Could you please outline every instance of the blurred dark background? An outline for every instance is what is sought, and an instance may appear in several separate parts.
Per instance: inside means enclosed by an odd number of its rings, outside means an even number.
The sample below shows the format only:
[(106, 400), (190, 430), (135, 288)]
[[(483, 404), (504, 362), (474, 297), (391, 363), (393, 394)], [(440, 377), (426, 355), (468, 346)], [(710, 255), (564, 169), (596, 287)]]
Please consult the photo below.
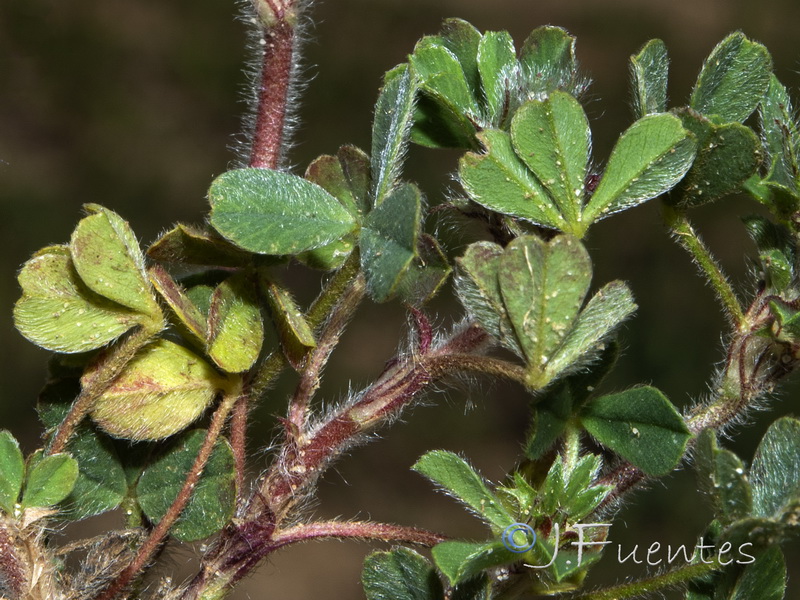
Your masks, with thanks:
[[(47, 244), (66, 242), (85, 202), (103, 203), (129, 220), (142, 241), (148, 243), (174, 221), (202, 222), (208, 183), (236, 160), (231, 145), (239, 131), (246, 78), (241, 66), (251, 55), (235, 2), (172, 0), (121, 1), (5, 0), (0, 4), (0, 368), (0, 423), (18, 434), (28, 449), (37, 447), (33, 402), (45, 376), (46, 353), (26, 342), (13, 328), (10, 310), (19, 293), (14, 273), (33, 251)], [(793, 0), (539, 0), (328, 0), (316, 4), (304, 54), (307, 89), (299, 108), (300, 122), (290, 159), (300, 173), (312, 158), (349, 142), (368, 149), (372, 107), (383, 72), (402, 61), (420, 36), (436, 32), (443, 17), (462, 16), (480, 29), (509, 29), (519, 45), (531, 29), (542, 24), (561, 25), (577, 36), (579, 61), (593, 80), (587, 110), (593, 125), (595, 161), (604, 160), (617, 136), (631, 121), (627, 58), (652, 37), (665, 39), (671, 55), (670, 104), (684, 104), (703, 59), (723, 36), (737, 28), (770, 47), (778, 76), (793, 90), (798, 86), (800, 3)], [(318, 516), (381, 519), (433, 528), (464, 537), (486, 535), (476, 522), (407, 468), (427, 449), (440, 447), (464, 453), (490, 478), (499, 479), (515, 462), (526, 427), (527, 399), (512, 386), (483, 384), (434, 395), (366, 448), (358, 448), (322, 481)], [(666, 239), (655, 202), (599, 224), (587, 240), (596, 262), (595, 285), (617, 278), (629, 280), (641, 309), (623, 333), (625, 353), (607, 386), (611, 390), (645, 382), (662, 388), (678, 406), (703, 397), (721, 352), (724, 322), (710, 290), (701, 283), (687, 257)], [(260, 569), (233, 598), (361, 598), (358, 581), (366, 544), (326, 542), (288, 549)], [(609, 537), (629, 551), (636, 544), (693, 544), (709, 517), (691, 473), (681, 472), (634, 496)], [(398, 304), (365, 307), (330, 366), (323, 400), (330, 403), (373, 379), (405, 333), (406, 318)], [(747, 257), (753, 254), (737, 215), (758, 209), (747, 200), (734, 198), (696, 211), (695, 220), (737, 285), (750, 285)], [(419, 181), (431, 204), (439, 203), (451, 185), (456, 155), (412, 148), (405, 177)], [(798, 411), (797, 384), (789, 384), (771, 403), (775, 412), (755, 414), (730, 446), (749, 459), (760, 435), (775, 416)], [(293, 380), (289, 376), (254, 417), (254, 435), (269, 441)], [(614, 547), (589, 580), (605, 582), (642, 573), (642, 566), (617, 565)], [(796, 543), (789, 551), (790, 598), (799, 594)], [(169, 568), (190, 568), (195, 550), (178, 549)], [(298, 295), (308, 299), (314, 278), (305, 273), (297, 279)], [(436, 323), (447, 327), (454, 315), (434, 305)], [(80, 523), (87, 534), (109, 523)]]

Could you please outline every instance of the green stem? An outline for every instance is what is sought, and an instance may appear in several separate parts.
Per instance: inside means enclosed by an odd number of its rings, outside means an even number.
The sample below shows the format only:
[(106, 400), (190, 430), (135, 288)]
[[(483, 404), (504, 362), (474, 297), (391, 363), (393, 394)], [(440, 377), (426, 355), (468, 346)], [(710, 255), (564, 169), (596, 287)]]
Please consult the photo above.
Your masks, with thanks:
[(704, 562), (692, 564), (658, 575), (633, 582), (575, 596), (571, 600), (622, 600), (640, 597), (653, 593), (659, 592), (665, 589), (681, 585), (715, 570), (719, 569), (721, 565), (714, 559), (709, 563)]
[(712, 255), (690, 223), (684, 212), (665, 205), (664, 212), (664, 218), (676, 241), (690, 254), (713, 288), (721, 301), (734, 328), (738, 330), (744, 326), (744, 313), (740, 303), (730, 283)]

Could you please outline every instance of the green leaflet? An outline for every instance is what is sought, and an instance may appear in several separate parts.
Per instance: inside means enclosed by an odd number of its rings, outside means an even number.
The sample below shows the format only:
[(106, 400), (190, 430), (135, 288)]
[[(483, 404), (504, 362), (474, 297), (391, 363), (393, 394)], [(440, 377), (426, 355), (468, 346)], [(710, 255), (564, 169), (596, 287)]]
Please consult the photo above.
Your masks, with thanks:
[(415, 306), (424, 304), (440, 290), (452, 270), (448, 259), (437, 240), (428, 234), (422, 233), (418, 239), (418, 251), (416, 257), (402, 278), (398, 290), (399, 294), (404, 301)]
[(598, 344), (626, 319), (634, 313), (637, 307), (630, 290), (626, 284), (620, 281), (615, 281), (607, 284), (592, 297), (574, 321), (572, 327), (566, 335), (561, 345), (548, 361), (545, 370), (551, 379), (572, 366), (584, 363), (591, 358), (593, 348), (604, 349)]
[(761, 263), (766, 279), (766, 284), (776, 292), (785, 292), (795, 277), (796, 251), (791, 232), (785, 225), (773, 223), (764, 217), (751, 216), (743, 219), (746, 228), (756, 245)]
[(500, 540), (476, 543), (459, 541), (447, 541), (437, 544), (432, 550), (432, 555), (437, 566), (447, 578), (452, 587), (477, 575), (486, 569), (515, 562), (520, 559), (520, 555), (509, 551)]
[(145, 269), (144, 257), (133, 232), (128, 224), (115, 213), (95, 204), (88, 204), (84, 206), (91, 214), (79, 222), (72, 235), (69, 248), (75, 269), (83, 282), (94, 292), (117, 303), (161, 321), (161, 313), (151, 289)]
[[(185, 542), (206, 538), (223, 528), (233, 516), (236, 493), (233, 451), (226, 439), (220, 437), (215, 444), (210, 457), (193, 491), (188, 504), (171, 530), (173, 537)], [(136, 488), (137, 501), (148, 518), (155, 524), (162, 519), (180, 491), (206, 436), (206, 430), (195, 430), (186, 433), (161, 456), (145, 469)]]
[(205, 361), (189, 350), (165, 339), (160, 339), (144, 348), (128, 363), (123, 371), (96, 401), (91, 413), (92, 419), (106, 431), (115, 436), (133, 440), (153, 440), (165, 438), (184, 429), (196, 420), (226, 385), (226, 380)]
[(713, 430), (707, 429), (699, 436), (695, 445), (694, 460), (701, 489), (711, 498), (715, 516), (724, 526), (750, 515), (752, 508), (752, 492), (742, 461), (732, 452), (717, 447), (716, 436)]
[(423, 556), (408, 548), (397, 548), (391, 551), (371, 553), (365, 560), (361, 577), (362, 583), (367, 600), (442, 600), (444, 592), (441, 582), (435, 570)]
[(278, 333), (285, 356), (295, 368), (300, 369), (309, 351), (316, 346), (315, 336), (302, 311), (286, 288), (274, 282), (262, 280), (262, 285), (265, 290), (272, 314), (272, 319)]
[(532, 369), (544, 369), (551, 356), (564, 339), (580, 309), (588, 289), (591, 278), (591, 261), (583, 245), (577, 240), (569, 236), (559, 236), (547, 243), (531, 235), (515, 239), (509, 244), (501, 260), (498, 275), (503, 300), (506, 310), (526, 359)]
[(419, 190), (411, 184), (402, 184), (392, 191), (384, 202), (374, 208), (364, 221), (360, 240), (362, 268), (366, 276), (367, 289), (371, 297), (378, 302), (387, 301), (395, 292), (402, 279), (417, 254), (421, 212), (421, 200)]
[(497, 130), (485, 130), (478, 136), (487, 150), (484, 154), (468, 153), (461, 158), (459, 165), (459, 177), (462, 185), (472, 200), (492, 210), (505, 214), (515, 216), (552, 229), (565, 229), (567, 224), (550, 195), (539, 181), (516, 154), (511, 143), (511, 138), (507, 133)]
[(455, 283), (459, 298), (471, 317), (478, 321), (484, 329), (496, 338), (507, 348), (519, 356), (524, 355), (514, 334), (512, 326), (504, 307), (498, 276), (503, 249), (500, 245), (490, 242), (476, 242), (469, 246), (462, 257), (458, 259), (459, 273)]
[(662, 40), (655, 39), (648, 41), (637, 54), (630, 57), (630, 67), (633, 85), (634, 112), (637, 118), (641, 118), (649, 114), (665, 112), (667, 104), (667, 90), (669, 61), (666, 46)]
[(75, 270), (68, 249), (62, 245), (43, 249), (23, 266), (18, 278), (23, 294), (14, 307), (14, 321), (16, 326), (25, 337), (37, 345), (56, 352), (77, 353), (102, 347), (141, 322), (142, 316), (91, 291), (82, 281)]
[(691, 96), (690, 107), (700, 113), (709, 116), (714, 115), (722, 122), (743, 122), (755, 109), (763, 97), (769, 84), (772, 65), (772, 60), (766, 48), (762, 45), (751, 41), (740, 32), (728, 36), (716, 46), (705, 62), (699, 75)]
[(154, 287), (159, 294), (167, 303), (189, 339), (204, 349), (207, 335), (206, 315), (191, 300), (184, 289), (174, 280), (164, 268), (159, 265), (153, 265), (149, 270), (150, 279)]
[(409, 68), (401, 66), (396, 69), (392, 77), (387, 77), (376, 104), (372, 132), (371, 165), (372, 191), (371, 195), (373, 206), (377, 207), (382, 203), (394, 188), (401, 166), (413, 120), (415, 97), (419, 85), (415, 73)]
[(500, 126), (509, 107), (508, 91), (513, 89), (517, 85), (518, 75), (518, 65), (513, 40), (508, 32), (487, 32), (482, 37), (479, 44), (477, 55), (477, 64), (481, 79), (483, 92), (486, 106), (485, 111), (487, 120), (495, 126)]
[(691, 110), (682, 110), (677, 113), (682, 119), (684, 127), (693, 133), (697, 142), (697, 154), (694, 163), (679, 186), (680, 193), (676, 195), (675, 205), (685, 207), (696, 207), (710, 202), (739, 190), (751, 176), (755, 174), (761, 161), (761, 143), (751, 129), (738, 123), (714, 124), (703, 116)]
[(179, 223), (171, 230), (165, 233), (147, 249), (147, 256), (157, 261), (219, 267), (232, 267), (237, 268), (246, 266), (252, 259), (251, 253), (241, 249), (222, 237), (213, 230), (186, 224)]
[(453, 121), (448, 127), (474, 132), (474, 126), (470, 125), (469, 117), (475, 118), (480, 115), (480, 110), (457, 57), (435, 38), (424, 38), (418, 44), (410, 58), (410, 63), (419, 79), (420, 86), (426, 95), (432, 98), (445, 109), (448, 121)]
[(460, 457), (450, 452), (439, 450), (429, 452), (422, 456), (412, 468), (428, 478), (466, 505), (479, 517), (499, 531), (512, 524), (514, 520), (484, 481), (481, 476)]
[(241, 272), (230, 277), (218, 285), (212, 295), (208, 313), (207, 332), (207, 354), (224, 371), (230, 373), (239, 373), (247, 370), (254, 364), (259, 355), (264, 338), (264, 327), (257, 298), (253, 284), (246, 272)]
[(690, 168), (695, 155), (695, 144), (676, 116), (668, 114), (646, 115), (626, 130), (615, 145), (601, 180), (584, 210), (583, 217), (584, 228), (596, 220), (639, 204), (667, 192), (679, 182)]
[(449, 18), (444, 20), (441, 31), (436, 38), (445, 47), (458, 59), (470, 90), (474, 98), (479, 95), (481, 87), (477, 55), (482, 35), (476, 28), (466, 21), (458, 18)]
[(75, 485), (78, 475), (78, 464), (69, 454), (53, 454), (48, 456), (34, 455), (30, 461), (20, 504), (25, 508), (51, 506), (59, 503), (69, 495)]
[(209, 191), (209, 199), (212, 208), (210, 218), (211, 225), (225, 237), (240, 247), (252, 252), (271, 255), (294, 254), (324, 246), (342, 238), (356, 228), (355, 218), (339, 201), (317, 185), (297, 176), (268, 169), (247, 168), (228, 171), (214, 180)]
[[(370, 176), (370, 161), (368, 156), (355, 146), (342, 146), (336, 156), (328, 155), (321, 156), (311, 163), (306, 170), (305, 178), (321, 187), (340, 201), (358, 223), (370, 208), (369, 194)], [(331, 270), (341, 267), (355, 246), (355, 233), (325, 246), (309, 251), (298, 256), (299, 260), (312, 267), (327, 270)]]
[(753, 490), (753, 516), (780, 519), (785, 511), (800, 501), (800, 421), (789, 417), (784, 417), (775, 421), (769, 428), (760, 442), (752, 463), (750, 474)]
[(561, 90), (577, 96), (584, 91), (586, 85), (578, 76), (578, 68), (575, 56), (575, 38), (567, 33), (562, 27), (544, 26), (533, 30), (521, 47), (519, 55), (520, 67), (524, 81), (524, 87), (527, 99), (542, 99), (555, 90)]
[(15, 505), (18, 499), (23, 483), (25, 468), (24, 459), (17, 441), (9, 431), (3, 430), (0, 434), (0, 509), (13, 516)]
[(760, 118), (764, 139), (764, 143), (768, 156), (769, 171), (765, 179), (783, 186), (797, 193), (797, 181), (800, 171), (798, 164), (798, 147), (800, 143), (800, 135), (788, 92), (775, 76), (771, 75), (767, 91), (760, 104)]
[(656, 388), (645, 386), (600, 397), (589, 403), (581, 413), (582, 424), (591, 435), (651, 476), (665, 475), (672, 471), (682, 457), (690, 435), (683, 419), (666, 397)]
[(728, 599), (733, 600), (751, 600), (757, 598), (761, 600), (782, 600), (785, 594), (787, 570), (783, 554), (779, 546), (773, 546), (756, 558), (755, 562), (746, 566)]
[(511, 125), (511, 133), (514, 150), (550, 193), (565, 220), (572, 225), (579, 223), (590, 151), (590, 132), (588, 120), (579, 102), (571, 95), (561, 92), (554, 92), (545, 100), (526, 103), (516, 112)]

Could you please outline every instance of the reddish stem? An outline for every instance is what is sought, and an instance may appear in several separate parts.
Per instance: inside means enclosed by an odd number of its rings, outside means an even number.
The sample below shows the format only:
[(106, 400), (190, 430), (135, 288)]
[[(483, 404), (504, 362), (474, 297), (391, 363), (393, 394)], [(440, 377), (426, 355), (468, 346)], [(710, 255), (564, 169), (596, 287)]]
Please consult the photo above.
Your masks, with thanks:
[(370, 522), (348, 522), (330, 521), (328, 522), (317, 522), (301, 525), (284, 530), (274, 536), (272, 545), (276, 549), (281, 546), (313, 539), (328, 538), (344, 539), (349, 538), (390, 542), (397, 542), (408, 543), (431, 547), (448, 539), (444, 535), (419, 528), (407, 527), (390, 524)]
[(282, 156), (288, 97), (292, 78), (294, 53), (295, 30), (293, 25), (282, 19), (268, 29), (264, 30), (264, 47), (261, 77), (259, 88), (255, 130), (250, 157), (250, 167), (277, 169)]
[(15, 532), (9, 532), (4, 522), (0, 520), (0, 580), (6, 590), (10, 593), (12, 598), (22, 597), (28, 584), (28, 578), (26, 574), (24, 564), (20, 559), (18, 551), (14, 541), (19, 535)]
[(247, 425), (249, 405), (249, 398), (247, 393), (242, 393), (234, 405), (231, 417), (230, 432), (230, 440), (234, 458), (235, 468), (236, 488), (238, 491), (238, 500), (244, 499), (244, 478), (246, 466), (246, 445)]

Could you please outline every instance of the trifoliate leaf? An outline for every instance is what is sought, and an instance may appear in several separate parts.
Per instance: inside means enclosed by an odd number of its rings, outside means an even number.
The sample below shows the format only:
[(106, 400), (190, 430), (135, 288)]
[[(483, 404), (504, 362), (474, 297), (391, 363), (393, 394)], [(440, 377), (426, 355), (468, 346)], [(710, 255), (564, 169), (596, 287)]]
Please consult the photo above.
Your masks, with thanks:
[(342, 238), (356, 228), (355, 218), (339, 201), (317, 185), (297, 176), (268, 169), (247, 168), (229, 171), (218, 177), (212, 184), (209, 191), (209, 200), (212, 206), (210, 222), (222, 235), (240, 247), (253, 252), (272, 255), (293, 254), (324, 246)]

